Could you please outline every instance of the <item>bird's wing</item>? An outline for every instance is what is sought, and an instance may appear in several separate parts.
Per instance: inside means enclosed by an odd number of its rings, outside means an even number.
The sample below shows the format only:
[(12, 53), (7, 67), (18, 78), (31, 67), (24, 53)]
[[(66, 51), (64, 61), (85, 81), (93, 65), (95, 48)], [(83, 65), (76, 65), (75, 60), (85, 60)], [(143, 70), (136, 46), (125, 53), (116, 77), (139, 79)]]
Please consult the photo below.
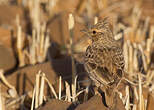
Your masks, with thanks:
[(108, 49), (104, 47), (105, 48), (98, 48), (90, 46), (89, 46), (86, 51), (85, 56), (85, 67), (91, 78), (95, 82), (106, 85), (108, 85), (108, 84), (113, 82), (115, 80), (112, 77), (112, 75), (110, 71), (110, 69), (108, 65), (110, 65), (112, 60), (111, 55), (109, 55), (109, 51)]
[(125, 63), (122, 49), (118, 47), (112, 47), (110, 51), (111, 57), (112, 57), (112, 61), (113, 65), (116, 70), (115, 73), (116, 71), (116, 75), (119, 75), (117, 76), (122, 77), (122, 72), (124, 68)]

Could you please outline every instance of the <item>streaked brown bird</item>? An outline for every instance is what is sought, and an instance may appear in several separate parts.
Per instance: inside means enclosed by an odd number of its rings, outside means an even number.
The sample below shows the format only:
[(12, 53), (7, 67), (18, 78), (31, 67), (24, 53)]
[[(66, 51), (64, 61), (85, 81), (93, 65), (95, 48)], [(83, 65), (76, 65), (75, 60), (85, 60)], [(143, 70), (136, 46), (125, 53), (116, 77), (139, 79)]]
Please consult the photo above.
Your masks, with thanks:
[[(84, 64), (85, 68), (89, 75), (89, 76), (94, 83), (96, 87), (101, 88), (103, 88), (104, 92), (107, 97), (113, 95), (114, 91), (114, 89), (117, 85), (121, 79), (123, 75), (124, 65), (124, 59), (123, 52), (119, 44), (114, 38), (113, 32), (112, 32), (110, 24), (108, 20), (108, 18), (104, 18), (103, 20), (94, 25), (89, 29), (88, 29), (85, 31), (91, 39), (92, 40), (92, 44), (88, 46), (85, 53)], [(107, 103), (109, 102), (112, 106), (112, 103), (109, 101), (112, 99), (108, 99), (106, 100), (110, 100), (106, 103), (110, 106), (111, 105)]]

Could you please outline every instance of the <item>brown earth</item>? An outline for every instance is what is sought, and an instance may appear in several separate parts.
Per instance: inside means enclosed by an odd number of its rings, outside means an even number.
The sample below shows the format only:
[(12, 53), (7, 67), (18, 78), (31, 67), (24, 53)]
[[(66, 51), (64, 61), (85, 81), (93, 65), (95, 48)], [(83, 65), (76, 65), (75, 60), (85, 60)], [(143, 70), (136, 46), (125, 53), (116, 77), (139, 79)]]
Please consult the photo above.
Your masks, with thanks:
[(11, 31), (8, 29), (6, 29), (2, 27), (0, 27), (0, 44), (6, 46), (4, 47), (12, 48), (12, 44)]
[[(50, 61), (40, 64), (26, 66), (22, 68), (16, 68), (16, 71), (6, 76), (11, 85), (15, 86), (19, 95), (23, 95), (25, 93), (30, 91), (34, 89), (36, 75), (38, 72), (40, 70), (45, 73), (46, 77), (49, 79), (50, 83), (54, 85), (54, 86), (58, 94), (58, 86), (59, 88), (58, 80), (59, 76), (62, 76), (63, 81), (68, 81), (71, 85), (71, 79), (72, 71), (71, 60), (70, 56), (65, 55), (65, 56), (61, 54), (60, 49), (64, 46), (69, 43), (69, 36), (70, 38), (67, 21), (69, 12), (74, 12), (76, 9), (78, 14), (85, 11), (78, 7), (79, 0), (74, 1), (70, 0), (63, 0), (59, 1), (53, 11), (56, 15), (51, 17), (51, 19), (48, 19), (47, 27), (49, 30), (52, 44), (58, 45), (56, 49), (51, 47), (50, 55), (51, 53)], [(10, 30), (14, 29), (14, 33), (16, 33), (16, 15), (19, 15), (22, 21), (21, 24), (24, 30), (30, 30), (26, 26), (27, 21), (25, 21), (26, 16), (24, 11), (21, 7), (9, 5), (0, 5), (0, 15), (4, 15), (0, 17), (0, 59), (0, 67), (6, 71), (14, 68), (16, 64), (16, 60), (13, 53), (12, 46), (12, 40), (11, 36), (12, 32)], [(88, 101), (84, 102), (76, 107), (72, 108), (72, 103), (67, 102), (54, 99), (50, 100), (40, 107), (39, 110), (52, 110), (50, 109), (59, 110), (66, 110), (70, 109), (81, 110), (108, 110), (108, 108), (104, 105), (102, 101), (102, 97), (96, 95), (91, 97)], [(143, 13), (143, 18), (150, 16), (152, 20), (154, 16), (153, 9), (153, 0), (142, 0), (145, 1), (141, 5)], [(80, 30), (86, 27), (83, 25), (77, 17), (75, 17), (74, 38), (75, 43), (79, 41), (84, 35)], [(153, 110), (154, 99), (153, 95), (147, 89), (143, 88), (143, 97), (148, 100), (147, 106), (148, 110)], [(77, 58), (76, 65), (77, 65), (78, 81), (88, 80), (87, 76), (82, 65)], [(119, 16), (128, 16), (129, 12), (129, 7), (123, 7), (124, 10), (118, 10), (122, 8), (115, 9), (115, 12), (119, 13)], [(114, 110), (125, 110), (124, 106), (120, 98), (116, 97), (117, 101)], [(119, 91), (125, 96), (125, 85), (120, 84)], [(7, 93), (8, 89), (3, 83), (2, 87), (2, 93)], [(105, 14), (108, 15), (115, 16), (115, 13), (103, 14), (99, 16), (103, 18)], [(48, 94), (49, 89), (46, 85), (45, 90), (46, 95), (53, 94), (51, 93)], [(81, 86), (85, 87), (90, 84), (81, 83)], [(82, 58), (82, 55), (78, 57)], [(76, 7), (79, 9), (77, 11)], [(73, 14), (76, 16), (76, 13)], [(150, 21), (153, 23), (153, 20)], [(64, 90), (64, 87), (61, 89)]]
[(53, 99), (51, 100), (45, 104), (46, 105), (37, 109), (40, 110), (54, 110), (52, 109), (57, 110), (68, 110), (68, 109), (71, 104), (71, 103), (64, 101)]
[[(80, 104), (76, 107), (71, 104), (72, 103), (67, 102), (54, 99), (53, 99), (48, 102), (43, 106), (38, 109), (39, 110), (52, 110), (50, 109), (59, 110), (109, 110), (109, 108), (108, 108), (104, 105), (102, 101), (102, 97), (100, 95), (96, 95), (94, 96), (87, 101), (82, 104)], [(123, 106), (121, 99), (119, 97), (115, 97), (117, 98), (115, 106), (113, 109), (114, 110), (125, 110), (124, 105)]]
[[(70, 33), (69, 35), (68, 24), (68, 14), (70, 13), (66, 12), (62, 12), (64, 13), (61, 13), (55, 16), (52, 20), (52, 22), (49, 22), (49, 24), (47, 26), (50, 31), (50, 34), (52, 42), (56, 42), (58, 44), (63, 46), (69, 43)], [(80, 31), (82, 30), (86, 27), (84, 25), (78, 22), (76, 21), (78, 20), (75, 20), (74, 31), (73, 29), (74, 34), (73, 32), (74, 36), (74, 42), (75, 40), (74, 44), (76, 42), (83, 37), (83, 32)]]
[[(55, 84), (56, 82), (57, 76), (56, 74), (51, 67), (51, 65), (48, 61), (47, 63), (39, 64), (34, 66), (30, 66), (19, 69), (10, 75), (7, 76), (7, 79), (11, 85), (13, 85), (16, 89), (19, 95), (21, 95), (32, 90), (33, 90), (35, 83), (36, 74), (41, 70), (41, 71), (45, 73), (46, 76), (49, 80), (51, 84)], [(8, 89), (5, 85), (2, 85), (2, 92), (6, 93)]]
[[(105, 106), (104, 105), (102, 99), (102, 97), (97, 95), (94, 96), (86, 102), (82, 104), (81, 104), (78, 106), (77, 107), (75, 110), (106, 110), (110, 109)], [(114, 107), (113, 106), (113, 110), (125, 110), (125, 108), (121, 100), (117, 95), (116, 98), (116, 102), (114, 103), (116, 103)]]
[(14, 68), (16, 65), (16, 60), (14, 56), (13, 51), (11, 48), (7, 48), (2, 45), (0, 45), (0, 69), (3, 69), (5, 72), (10, 70)]
[(20, 18), (20, 20), (23, 21), (19, 23), (24, 27), (25, 25), (24, 17), (24, 13), (23, 9), (17, 6), (11, 5), (0, 5), (0, 15), (4, 15), (0, 17), (0, 25), (8, 29), (13, 29), (13, 31), (16, 25), (16, 20), (17, 14)]

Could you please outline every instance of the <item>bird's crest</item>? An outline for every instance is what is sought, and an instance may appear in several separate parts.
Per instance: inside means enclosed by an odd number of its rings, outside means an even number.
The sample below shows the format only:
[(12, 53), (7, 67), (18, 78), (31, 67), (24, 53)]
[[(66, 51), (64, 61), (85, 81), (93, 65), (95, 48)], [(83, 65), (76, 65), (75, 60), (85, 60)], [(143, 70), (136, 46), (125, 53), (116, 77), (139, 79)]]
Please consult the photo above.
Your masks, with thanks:
[(112, 26), (110, 22), (109, 17), (105, 17), (105, 18), (99, 21), (97, 22), (99, 23), (97, 23), (90, 28), (103, 29), (108, 29), (112, 31)]

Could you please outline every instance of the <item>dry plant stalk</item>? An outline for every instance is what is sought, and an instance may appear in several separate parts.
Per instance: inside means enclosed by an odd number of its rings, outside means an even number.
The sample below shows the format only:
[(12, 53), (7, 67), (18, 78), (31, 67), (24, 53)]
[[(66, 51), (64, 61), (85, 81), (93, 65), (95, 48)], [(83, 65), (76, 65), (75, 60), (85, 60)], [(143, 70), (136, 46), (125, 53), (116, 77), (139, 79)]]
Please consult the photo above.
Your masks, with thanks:
[(125, 106), (126, 110), (130, 110), (130, 97), (129, 90), (129, 86), (126, 86), (126, 105)]
[(148, 87), (152, 81), (154, 77), (154, 71), (148, 71), (148, 72), (146, 76), (146, 82), (145, 87)]
[(108, 0), (101, 0), (103, 3), (103, 8), (107, 8), (108, 6)]
[(141, 16), (141, 11), (138, 7), (134, 7), (132, 17), (132, 21), (131, 19), (132, 23), (131, 23), (134, 31), (135, 28), (136, 30), (139, 23), (139, 20)]
[(66, 92), (66, 99), (64, 100), (68, 100), (66, 101), (71, 102), (71, 95), (70, 86), (65, 80)]
[(142, 44), (138, 44), (138, 47), (141, 52), (142, 56), (143, 66), (144, 66), (144, 70), (147, 71), (147, 67), (148, 69), (147, 64), (147, 63), (144, 53), (143, 49), (141, 45)]
[(146, 36), (146, 33), (148, 29), (150, 18), (151, 17), (146, 17), (144, 25), (142, 32), (142, 38), (143, 36), (145, 41), (146, 37), (145, 39)]
[(77, 99), (77, 98), (76, 95), (77, 97), (76, 92), (76, 88), (77, 84), (76, 86), (77, 82), (77, 76), (75, 76), (75, 79), (73, 83), (72, 84), (72, 100), (74, 103)]
[(41, 91), (39, 91), (40, 77), (41, 72), (40, 70), (36, 76), (36, 80), (35, 85), (36, 89), (35, 94), (35, 109), (38, 108), (39, 104), (39, 92)]
[(45, 73), (42, 73), (41, 82), (40, 90), (39, 101), (39, 105), (43, 104), (44, 91), (44, 87), (45, 79), (44, 81)]
[(91, 0), (87, 0), (86, 6), (87, 14), (88, 18), (92, 18), (93, 16), (94, 9), (92, 8), (93, 4), (93, 1)]
[(98, 20), (98, 17), (94, 17), (94, 24), (97, 24)]
[(129, 66), (128, 63), (129, 65), (128, 60), (129, 56), (128, 52), (128, 48), (129, 48), (126, 42), (125, 42), (123, 47), (123, 51), (125, 62), (125, 71), (128, 71), (129, 70)]
[(137, 101), (139, 101), (139, 97), (138, 94), (137, 89), (138, 88), (134, 87), (134, 93)]
[(61, 87), (62, 79), (60, 75), (59, 80), (59, 100), (61, 100), (61, 89), (62, 85)]
[[(35, 83), (36, 83), (33, 91), (33, 95), (31, 109), (36, 108), (35, 109), (39, 108), (37, 107), (39, 106), (43, 103), (44, 97), (44, 90), (45, 82), (46, 80), (48, 84), (56, 99), (58, 98), (54, 89), (50, 83), (49, 82), (45, 75), (45, 73), (42, 73), (40, 70), (36, 76), (36, 80)], [(35, 107), (34, 106), (34, 99), (35, 101)]]
[(133, 109), (131, 110), (136, 110), (137, 108), (136, 104), (133, 104)]
[(129, 60), (128, 58), (129, 62), (128, 60), (129, 64), (128, 62), (129, 66), (129, 72), (132, 73), (133, 73), (133, 48), (131, 44), (129, 43), (131, 42), (128, 42), (129, 52)]
[(30, 53), (29, 51), (30, 57), (29, 55), (30, 63), (31, 64), (33, 65), (37, 63), (36, 54), (36, 33), (35, 29), (33, 29), (32, 34), (32, 43), (30, 47)]
[(24, 60), (25, 56), (22, 49), (23, 49), (23, 45), (24, 41), (23, 43), (22, 29), (20, 25), (20, 22), (18, 14), (16, 18), (17, 30), (17, 49), (19, 60), (19, 65), (20, 67), (25, 65), (25, 61)]
[(4, 71), (2, 70), (0, 70), (0, 78), (5, 85), (12, 91), (13, 91), (13, 94), (8, 94), (12, 97), (17, 97), (17, 92), (14, 86), (11, 85), (6, 79), (4, 75)]
[(49, 13), (49, 14), (51, 17), (54, 13), (54, 9), (56, 6), (59, 0), (48, 0), (48, 4), (47, 2), (48, 5), (47, 9)]
[[(40, 0), (32, 0), (34, 1), (29, 0), (28, 3), (29, 5), (30, 15), (33, 27), (32, 28), (32, 39), (30, 39), (28, 44), (26, 45), (28, 48), (23, 49), (24, 43), (24, 37), (22, 35), (22, 29), (19, 22), (19, 18), (17, 15), (17, 20), (16, 18), (18, 30), (17, 35), (17, 48), (19, 59), (19, 66), (24, 66), (25, 64), (25, 55), (27, 55), (28, 59), (29, 62), (27, 63), (32, 64), (41, 63), (46, 60), (46, 57), (49, 45), (50, 45), (50, 40), (49, 35), (47, 35), (45, 34), (47, 30), (46, 29), (46, 25), (45, 21), (42, 26), (41, 24), (40, 15)], [(27, 37), (26, 39), (28, 39)]]
[(140, 74), (138, 74), (139, 84), (139, 110), (145, 110), (144, 107), (145, 109), (144, 105), (145, 107), (144, 101), (142, 87), (141, 78)]
[(31, 110), (33, 110), (34, 106), (34, 102), (35, 98), (36, 87), (34, 87), (33, 93), (31, 106)]
[(37, 34), (34, 28), (33, 31), (32, 40), (32, 44), (29, 43), (29, 50), (30, 48), (29, 56), (30, 64), (36, 64), (37, 62), (41, 63), (42, 62), (46, 59), (47, 52), (50, 44), (50, 39), (48, 33), (45, 37), (45, 31), (46, 25), (45, 23), (42, 27), (41, 25), (41, 29), (39, 33), (38, 31)]
[(45, 82), (46, 80), (52, 92), (56, 99), (58, 99), (58, 97), (52, 85), (46, 77), (45, 78)]
[(73, 34), (74, 22), (74, 18), (72, 14), (69, 14), (68, 23), (68, 27), (70, 35), (70, 47), (71, 51), (70, 49), (71, 54), (72, 64), (72, 89), (73, 101), (75, 101), (76, 91), (76, 80), (75, 82), (76, 78), (76, 70), (74, 58), (74, 54), (73, 47), (74, 49), (73, 38), (74, 37)]
[(0, 88), (0, 110), (5, 110), (5, 106), (4, 99), (1, 92), (1, 85)]
[(134, 65), (133, 69), (136, 73), (137, 72), (139, 71), (138, 64), (137, 51), (138, 50), (134, 49), (134, 54), (133, 58), (134, 56), (133, 61), (133, 65)]
[(6, 107), (9, 107), (14, 105), (20, 102), (20, 104), (23, 103), (24, 100), (26, 96), (32, 94), (32, 91), (29, 91), (29, 92), (21, 96), (16, 98), (10, 102), (6, 104)]

